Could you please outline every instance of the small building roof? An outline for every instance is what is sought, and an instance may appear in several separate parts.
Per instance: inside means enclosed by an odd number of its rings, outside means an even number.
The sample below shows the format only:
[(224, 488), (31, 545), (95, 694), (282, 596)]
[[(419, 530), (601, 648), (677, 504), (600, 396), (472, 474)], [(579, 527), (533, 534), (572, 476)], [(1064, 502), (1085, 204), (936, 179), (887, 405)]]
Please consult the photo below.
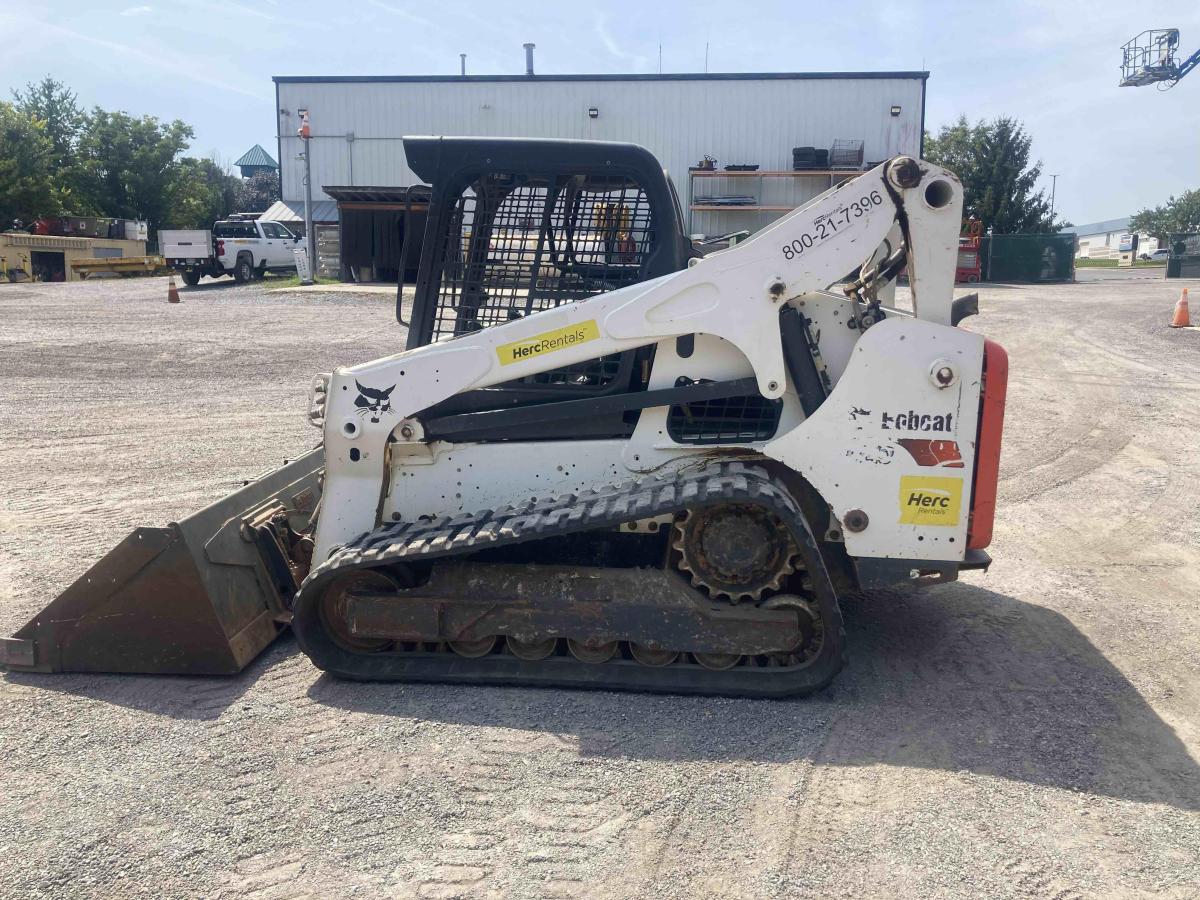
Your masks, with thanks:
[[(261, 220), (287, 223), (304, 222), (304, 201), (276, 201), (276, 202), (258, 217)], [(314, 223), (327, 224), (336, 224), (339, 220), (336, 202), (331, 200), (315, 200), (312, 204), (312, 216)]]
[(343, 202), (383, 203), (394, 204), (409, 201), (420, 204), (428, 203), (431, 198), (432, 189), (425, 185), (417, 185), (410, 187), (370, 186), (336, 186), (322, 185), (322, 190), (336, 201)]
[(248, 166), (263, 166), (278, 169), (278, 163), (258, 144), (256, 144), (232, 165), (239, 167)]
[(1128, 233), (1132, 216), (1081, 225), (1061, 229), (1062, 232), (1080, 235), (1102, 234), (1115, 232)]

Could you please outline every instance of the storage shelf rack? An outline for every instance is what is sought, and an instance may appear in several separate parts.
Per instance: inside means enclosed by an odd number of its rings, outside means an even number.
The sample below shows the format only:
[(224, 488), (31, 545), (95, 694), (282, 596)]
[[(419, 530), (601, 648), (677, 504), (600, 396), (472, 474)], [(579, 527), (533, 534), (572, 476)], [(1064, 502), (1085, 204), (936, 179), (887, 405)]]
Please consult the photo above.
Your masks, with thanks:
[[(791, 170), (781, 171), (748, 171), (696, 170), (689, 170), (688, 209), (688, 233), (695, 233), (693, 218), (695, 212), (752, 213), (787, 212), (795, 209), (797, 205), (775, 205), (762, 203), (764, 180), (783, 178), (819, 178), (828, 180), (828, 187), (860, 175), (863, 170), (853, 169)], [(740, 179), (755, 178), (757, 203), (744, 205), (702, 203), (704, 197), (697, 198), (697, 179)], [(705, 196), (712, 196), (710, 191)]]

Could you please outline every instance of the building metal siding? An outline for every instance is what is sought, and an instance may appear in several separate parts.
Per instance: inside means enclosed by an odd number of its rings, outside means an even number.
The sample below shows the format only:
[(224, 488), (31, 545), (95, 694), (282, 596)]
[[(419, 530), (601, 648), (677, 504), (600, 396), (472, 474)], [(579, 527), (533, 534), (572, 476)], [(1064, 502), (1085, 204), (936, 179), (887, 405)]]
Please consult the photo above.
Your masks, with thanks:
[[(308, 108), (313, 131), (312, 152), (314, 199), (325, 198), (322, 185), (407, 185), (419, 180), (407, 167), (400, 138), (408, 133), (633, 141), (650, 149), (670, 173), (684, 205), (688, 199), (688, 167), (708, 153), (721, 164), (756, 163), (764, 170), (790, 170), (793, 146), (829, 147), (835, 139), (863, 139), (865, 161), (880, 160), (899, 153), (920, 154), (925, 73), (897, 73), (886, 77), (865, 76), (605, 79), (586, 80), (543, 77), (533, 79), (347, 80), (277, 79), (279, 134), (283, 199), (303, 199), (303, 175), (296, 109)], [(826, 179), (764, 180), (762, 204), (798, 204), (828, 187)], [(755, 193), (756, 179), (697, 181), (699, 195), (711, 185), (718, 193)], [(753, 221), (754, 212), (706, 214), (694, 224), (702, 231), (719, 217), (721, 226), (741, 227), (740, 215)], [(893, 104), (902, 107), (899, 117), (889, 115)], [(589, 106), (599, 110), (596, 120), (588, 116)]]

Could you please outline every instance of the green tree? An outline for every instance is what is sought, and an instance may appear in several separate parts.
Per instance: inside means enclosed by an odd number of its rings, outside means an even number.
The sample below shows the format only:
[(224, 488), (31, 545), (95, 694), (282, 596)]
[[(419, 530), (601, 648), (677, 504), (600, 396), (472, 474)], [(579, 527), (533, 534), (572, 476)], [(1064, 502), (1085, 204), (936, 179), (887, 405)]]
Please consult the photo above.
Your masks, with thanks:
[(1200, 233), (1200, 189), (1194, 189), (1186, 192), (1177, 198), (1173, 196), (1168, 199), (1167, 203), (1151, 209), (1146, 207), (1131, 218), (1130, 230), (1136, 232), (1145, 232), (1157, 238), (1161, 242), (1166, 241), (1171, 233)]
[(91, 113), (79, 140), (79, 154), (81, 158), (81, 184), (91, 203), (101, 214), (115, 217), (147, 220), (152, 230), (157, 230), (170, 218), (172, 199), (177, 187), (181, 164), (179, 158), (193, 136), (192, 128), (179, 120), (163, 123), (153, 116), (133, 117), (122, 111), (110, 112), (96, 107)]
[(171, 189), (169, 214), (160, 227), (189, 228), (210, 228), (213, 222), (226, 216), (236, 208), (242, 180), (229, 174), (214, 160), (206, 158), (187, 158), (180, 159)]
[(237, 210), (241, 212), (265, 212), (280, 195), (279, 175), (277, 171), (258, 172), (249, 178), (243, 180), (237, 202)]
[(66, 210), (83, 214), (94, 212), (79, 191), (79, 162), (77, 152), (80, 135), (86, 123), (86, 116), (78, 105), (75, 93), (52, 77), (47, 76), (37, 83), (28, 83), (24, 91), (12, 91), (15, 104), (25, 115), (43, 122), (46, 135), (54, 146), (50, 168)]
[(57, 214), (60, 210), (59, 199), (51, 172), (53, 145), (46, 133), (44, 123), (25, 114), (12, 104), (0, 101), (0, 230), (6, 230), (14, 224), (24, 225), (41, 216)]
[(961, 179), (964, 189), (964, 216), (975, 214), (993, 234), (1056, 232), (1061, 226), (1051, 214), (1049, 203), (1044, 191), (1034, 189), (1042, 171), (1042, 162), (1030, 163), (1032, 139), (1017, 120), (1005, 117), (970, 124), (964, 115), (954, 123), (941, 128), (936, 136), (926, 135), (924, 158), (952, 170)]

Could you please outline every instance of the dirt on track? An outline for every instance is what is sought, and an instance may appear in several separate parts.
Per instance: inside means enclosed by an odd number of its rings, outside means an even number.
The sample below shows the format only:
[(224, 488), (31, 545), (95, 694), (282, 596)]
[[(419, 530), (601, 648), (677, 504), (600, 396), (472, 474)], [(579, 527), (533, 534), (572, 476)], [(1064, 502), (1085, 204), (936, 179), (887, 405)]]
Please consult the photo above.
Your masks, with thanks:
[[(983, 314), (967, 325), (1005, 344), (1013, 363), (993, 569), (953, 584), (846, 599), (850, 665), (831, 689), (810, 700), (779, 702), (514, 689), (340, 683), (322, 675), (284, 638), (237, 679), (7, 675), (0, 678), (0, 897), (561, 897), (594, 896), (728, 897), (1197, 897), (1200, 885), (1200, 334), (1166, 328), (1177, 284), (1144, 281), (1043, 287), (989, 286), (980, 291)], [(404, 340), (387, 297), (283, 294), (207, 282), (168, 307), (164, 279), (56, 285), (0, 285), (0, 460), (0, 633), (12, 632), (136, 524), (164, 525), (316, 443), (303, 418), (311, 375), (401, 350)]]

